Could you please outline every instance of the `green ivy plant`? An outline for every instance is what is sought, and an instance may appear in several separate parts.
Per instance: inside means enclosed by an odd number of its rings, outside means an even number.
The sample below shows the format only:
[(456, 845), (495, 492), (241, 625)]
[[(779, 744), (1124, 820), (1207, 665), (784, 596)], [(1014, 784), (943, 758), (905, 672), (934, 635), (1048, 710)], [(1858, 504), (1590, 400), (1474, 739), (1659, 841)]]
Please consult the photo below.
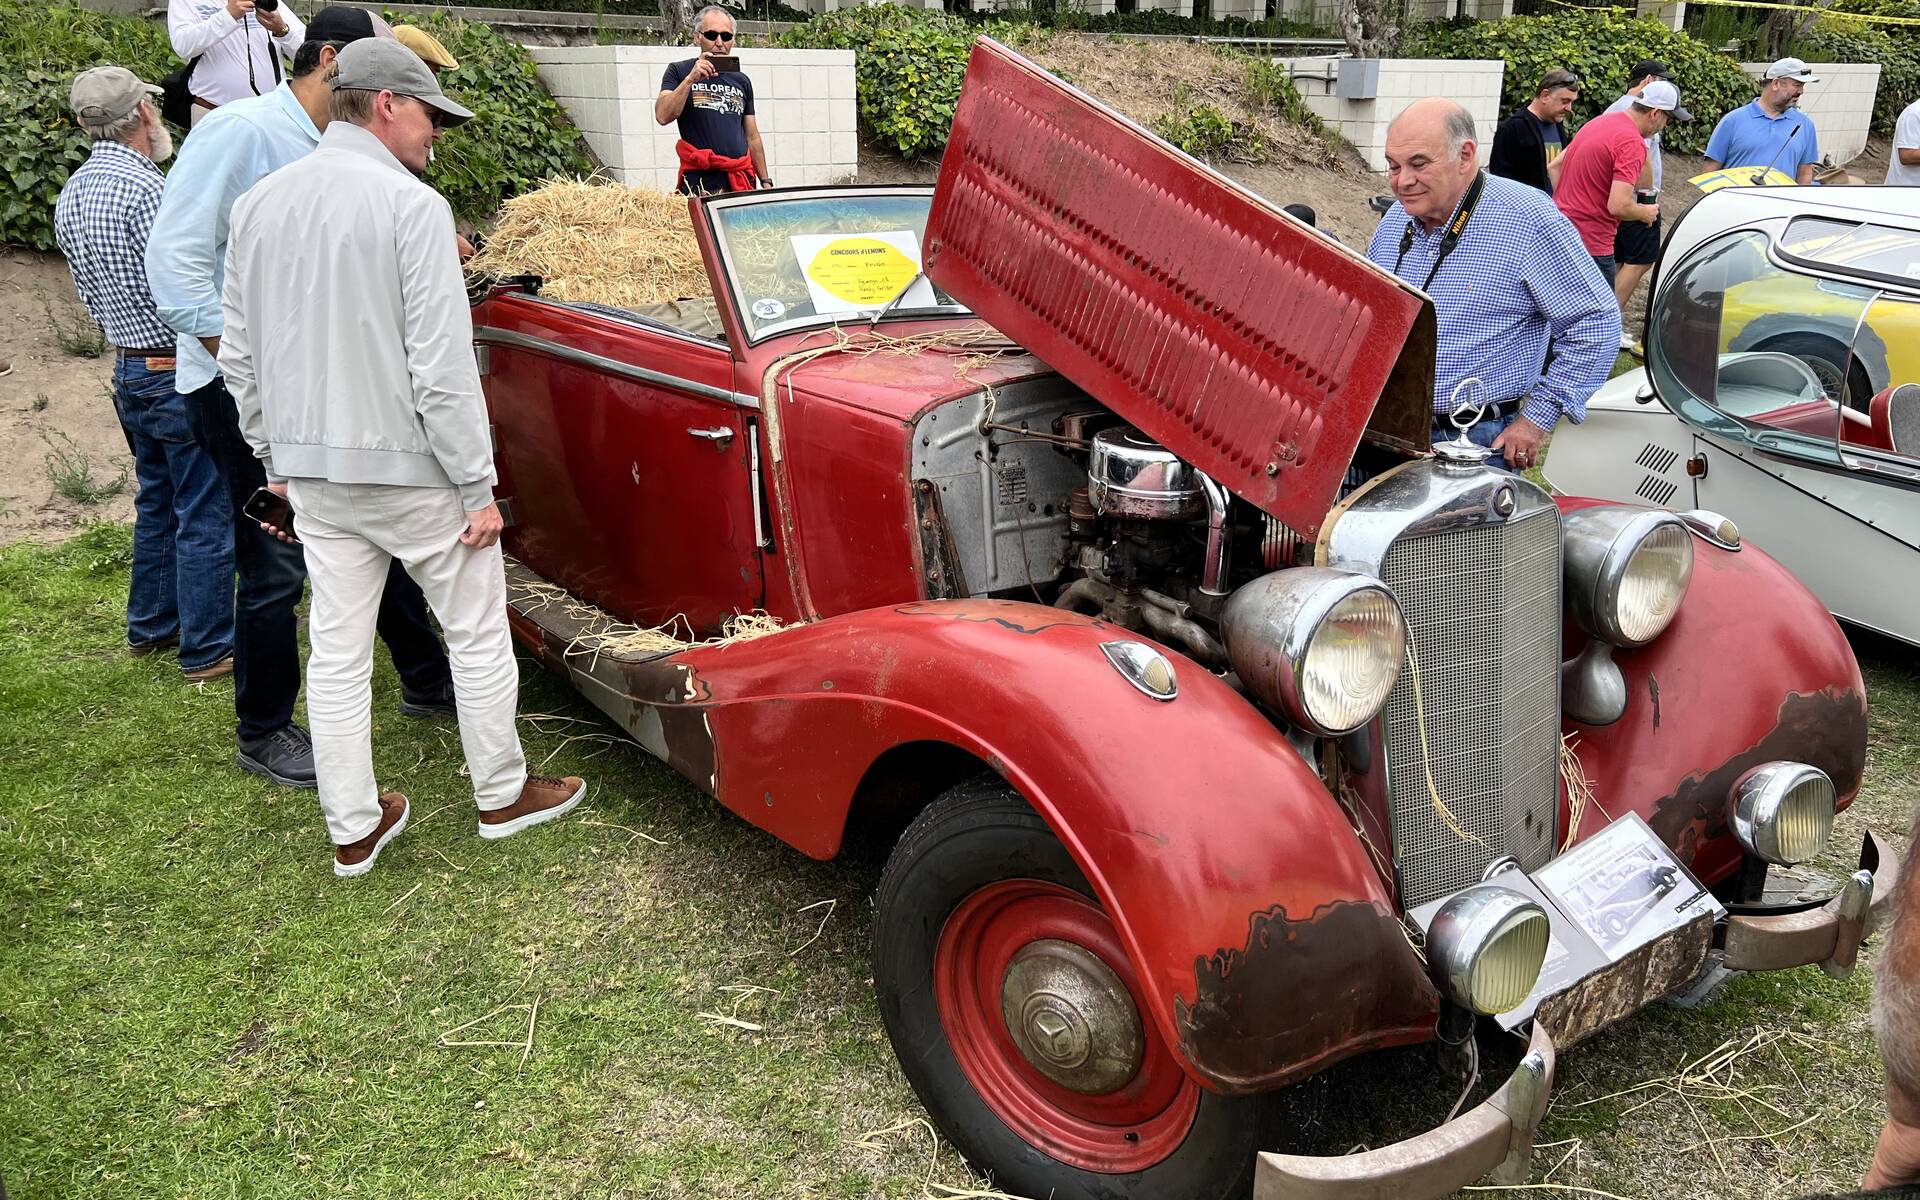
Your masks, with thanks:
[[(1505, 61), (1503, 113), (1530, 101), (1539, 80), (1552, 68), (1572, 69), (1584, 83), (1572, 118), (1577, 124), (1599, 113), (1625, 90), (1630, 65), (1643, 58), (1665, 61), (1673, 71), (1685, 105), (1697, 119), (1690, 124), (1669, 126), (1662, 143), (1671, 151), (1690, 154), (1702, 153), (1719, 116), (1750, 101), (1756, 93), (1752, 82), (1733, 60), (1720, 54), (1712, 45), (1650, 19), (1633, 19), (1618, 10), (1571, 9), (1542, 16), (1523, 16), (1488, 22), (1451, 22), (1422, 26), (1413, 32), (1404, 51), (1409, 58), (1498, 59)], [(1482, 138), (1490, 141), (1493, 130), (1481, 130)]]

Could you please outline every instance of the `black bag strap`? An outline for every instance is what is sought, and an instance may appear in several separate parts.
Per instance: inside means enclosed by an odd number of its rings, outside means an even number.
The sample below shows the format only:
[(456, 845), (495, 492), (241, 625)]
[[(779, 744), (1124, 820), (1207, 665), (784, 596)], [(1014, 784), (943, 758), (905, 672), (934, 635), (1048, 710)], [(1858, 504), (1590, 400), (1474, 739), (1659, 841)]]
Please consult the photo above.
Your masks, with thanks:
[[(1441, 266), (1459, 243), (1483, 193), (1486, 181), (1486, 171), (1476, 172), (1475, 179), (1468, 189), (1457, 212), (1447, 226), (1434, 261), (1421, 290), (1428, 291)], [(1405, 257), (1411, 250), (1414, 237), (1414, 222), (1410, 218), (1400, 240), (1394, 272), (1397, 276)]]

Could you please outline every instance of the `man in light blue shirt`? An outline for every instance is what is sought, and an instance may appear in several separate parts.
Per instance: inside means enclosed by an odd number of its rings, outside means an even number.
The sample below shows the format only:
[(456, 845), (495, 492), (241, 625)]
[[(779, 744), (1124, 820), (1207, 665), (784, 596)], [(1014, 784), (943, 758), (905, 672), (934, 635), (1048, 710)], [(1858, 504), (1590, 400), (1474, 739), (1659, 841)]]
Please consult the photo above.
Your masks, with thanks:
[(1777, 168), (1804, 186), (1813, 183), (1814, 164), (1820, 159), (1813, 121), (1797, 108), (1807, 84), (1819, 82), (1805, 62), (1797, 58), (1781, 58), (1766, 68), (1760, 93), (1753, 102), (1726, 114), (1717, 125), (1704, 152), (1709, 171), (1729, 167)]
[[(284, 786), (314, 788), (316, 780), (310, 738), (292, 719), (301, 681), (296, 611), (307, 579), (303, 550), (270, 536), (241, 511), (255, 491), (267, 485), (265, 469), (242, 437), (236, 407), (214, 360), (223, 330), (222, 299), (230, 216), (236, 200), (268, 174), (313, 152), (327, 123), (332, 94), (326, 78), (340, 48), (361, 38), (392, 35), (385, 23), (358, 9), (331, 5), (312, 16), (289, 79), (270, 93), (221, 106), (193, 127), (170, 174), (144, 257), (147, 276), (159, 317), (178, 334), (175, 386), (185, 397), (188, 420), (220, 469), (236, 515), (235, 556), (238, 575), (233, 649), (239, 766)], [(402, 712), (418, 717), (454, 713), (450, 668), (419, 587), (396, 565), (383, 593), (378, 621), (402, 682)], [(290, 248), (312, 231), (290, 227), (282, 232)], [(262, 337), (298, 337), (298, 330), (261, 331)]]

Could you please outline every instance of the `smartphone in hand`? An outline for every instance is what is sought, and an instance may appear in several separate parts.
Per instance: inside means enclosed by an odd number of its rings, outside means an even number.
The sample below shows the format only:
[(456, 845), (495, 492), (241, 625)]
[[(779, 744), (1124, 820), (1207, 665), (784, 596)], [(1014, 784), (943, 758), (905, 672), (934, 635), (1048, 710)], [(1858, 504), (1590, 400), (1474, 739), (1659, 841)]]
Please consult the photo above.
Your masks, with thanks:
[(740, 61), (737, 55), (710, 55), (709, 58), (718, 72), (740, 72)]
[(297, 539), (294, 528), (293, 513), (290, 503), (286, 498), (268, 488), (257, 488), (243, 506), (243, 514), (250, 519), (275, 526), (288, 535)]

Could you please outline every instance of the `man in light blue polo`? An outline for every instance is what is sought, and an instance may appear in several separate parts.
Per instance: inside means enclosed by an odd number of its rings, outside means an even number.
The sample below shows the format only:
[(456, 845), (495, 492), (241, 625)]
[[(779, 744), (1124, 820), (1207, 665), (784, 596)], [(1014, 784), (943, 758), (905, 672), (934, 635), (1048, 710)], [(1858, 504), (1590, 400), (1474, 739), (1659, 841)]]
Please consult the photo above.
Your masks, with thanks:
[(1779, 59), (1766, 68), (1761, 89), (1754, 102), (1726, 114), (1716, 126), (1705, 152), (1709, 171), (1727, 167), (1777, 168), (1804, 186), (1813, 182), (1814, 165), (1820, 159), (1813, 122), (1797, 107), (1807, 85), (1819, 81), (1804, 61), (1792, 57)]

